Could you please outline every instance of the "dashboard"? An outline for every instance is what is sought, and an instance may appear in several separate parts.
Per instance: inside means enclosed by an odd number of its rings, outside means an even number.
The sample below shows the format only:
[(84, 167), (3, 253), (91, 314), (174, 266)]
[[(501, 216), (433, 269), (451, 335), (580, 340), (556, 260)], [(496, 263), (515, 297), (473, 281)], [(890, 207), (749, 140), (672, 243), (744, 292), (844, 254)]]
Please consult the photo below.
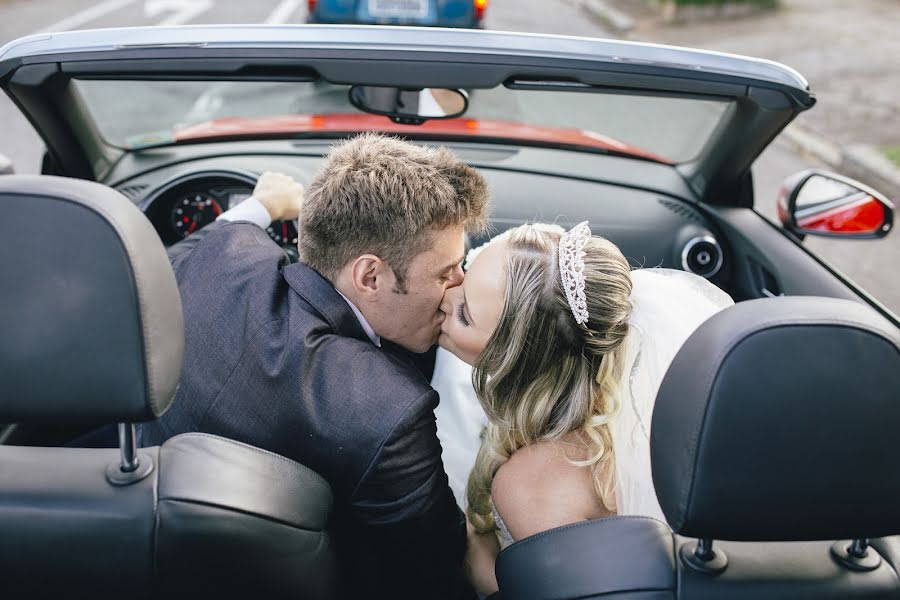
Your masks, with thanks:
[[(595, 235), (602, 235), (617, 244), (634, 268), (659, 266), (690, 271), (705, 277), (727, 290), (733, 269), (722, 235), (690, 198), (692, 193), (671, 167), (616, 157), (602, 157), (544, 149), (497, 147), (481, 144), (452, 144), (454, 152), (484, 175), (492, 194), (491, 230), (469, 240), (476, 247), (493, 235), (525, 222), (555, 222), (566, 227), (588, 219)], [(260, 172), (283, 171), (308, 187), (330, 147), (329, 142), (308, 140), (196, 145), (177, 149), (177, 153), (148, 152), (127, 157), (118, 167), (111, 185), (128, 196), (145, 212), (167, 247), (214, 221), (218, 215), (248, 198)], [(269, 236), (295, 261), (297, 233), (294, 223), (274, 222), (268, 229)]]
[[(144, 211), (166, 246), (174, 244), (215, 221), (218, 216), (250, 197), (256, 182), (256, 176), (249, 172), (218, 170), (195, 172), (167, 181), (149, 193), (142, 203)], [(293, 222), (275, 221), (267, 228), (267, 232), (273, 241), (286, 250), (292, 259), (296, 259), (297, 229)]]

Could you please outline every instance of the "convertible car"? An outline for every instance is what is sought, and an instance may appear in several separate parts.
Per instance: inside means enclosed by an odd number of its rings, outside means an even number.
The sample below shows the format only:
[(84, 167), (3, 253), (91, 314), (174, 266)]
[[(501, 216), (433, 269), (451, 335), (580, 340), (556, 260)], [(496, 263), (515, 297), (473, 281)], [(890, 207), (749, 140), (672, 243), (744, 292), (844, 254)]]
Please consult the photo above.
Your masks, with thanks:
[[(367, 130), (448, 147), (484, 173), (493, 192), (493, 233), (529, 220), (554, 221), (567, 226), (589, 219), (593, 231), (614, 241), (637, 268), (659, 266), (696, 272), (739, 301), (700, 327), (677, 356), (658, 395), (651, 433), (654, 485), (668, 523), (629, 515), (571, 525), (519, 541), (500, 553), (496, 571), (502, 598), (900, 598), (900, 475), (896, 433), (900, 424), (900, 319), (803, 246), (807, 234), (855, 239), (888, 235), (893, 225), (893, 207), (879, 192), (836, 174), (809, 170), (786, 181), (778, 201), (780, 223), (772, 223), (754, 209), (752, 162), (793, 118), (816, 102), (801, 74), (774, 62), (687, 49), (625, 42), (467, 30), (300, 25), (292, 27), (200, 27), (121, 29), (37, 35), (0, 48), (0, 85), (42, 136), (47, 148), (40, 176), (0, 175), (0, 539), (0, 592), (7, 598), (73, 594), (78, 597), (329, 597), (334, 575), (327, 528), (331, 497), (327, 483), (303, 466), (237, 442), (190, 433), (158, 447), (135, 449), (134, 423), (158, 417), (169, 405), (182, 370), (183, 326), (179, 295), (163, 248), (189, 236), (250, 195), (259, 173), (275, 169), (309, 182), (333, 142)], [(66, 447), (80, 432), (118, 422), (119, 450)], [(295, 224), (276, 221), (267, 233), (295, 261)]]

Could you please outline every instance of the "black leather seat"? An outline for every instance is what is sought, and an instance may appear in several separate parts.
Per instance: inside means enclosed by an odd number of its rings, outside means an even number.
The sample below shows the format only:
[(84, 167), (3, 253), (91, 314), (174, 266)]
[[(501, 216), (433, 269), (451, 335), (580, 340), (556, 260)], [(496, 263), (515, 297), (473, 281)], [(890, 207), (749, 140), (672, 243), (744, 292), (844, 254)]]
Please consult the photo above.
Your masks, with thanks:
[(87, 427), (119, 422), (122, 449), (0, 446), (0, 592), (5, 597), (128, 597), (146, 598), (265, 597), (330, 598), (335, 569), (325, 529), (332, 502), (330, 487), (318, 474), (288, 459), (234, 441), (203, 434), (183, 434), (158, 447), (134, 450), (133, 423), (161, 416), (173, 398), (182, 367), (183, 327), (180, 298), (163, 246), (148, 221), (127, 199), (106, 187), (87, 182), (48, 177), (5, 176), (0, 179), (0, 281), (0, 423)]
[(502, 598), (555, 600), (607, 598), (673, 599), (718, 598), (900, 598), (900, 540), (900, 517), (900, 470), (897, 465), (900, 424), (900, 338), (897, 328), (860, 303), (824, 298), (798, 297), (746, 301), (711, 318), (686, 342), (669, 369), (657, 397), (651, 432), (651, 455), (656, 493), (671, 529), (655, 519), (623, 516), (581, 523), (521, 540), (501, 552), (496, 569)]

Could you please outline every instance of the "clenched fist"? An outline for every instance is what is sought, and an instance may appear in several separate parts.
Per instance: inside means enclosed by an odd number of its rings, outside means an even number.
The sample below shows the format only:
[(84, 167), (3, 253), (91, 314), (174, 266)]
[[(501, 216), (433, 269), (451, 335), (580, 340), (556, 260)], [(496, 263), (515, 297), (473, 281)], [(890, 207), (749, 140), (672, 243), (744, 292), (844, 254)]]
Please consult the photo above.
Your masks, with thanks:
[(280, 173), (266, 172), (260, 176), (252, 195), (267, 209), (273, 221), (280, 220), (293, 220), (298, 217), (303, 200), (304, 189), (302, 185), (289, 176)]

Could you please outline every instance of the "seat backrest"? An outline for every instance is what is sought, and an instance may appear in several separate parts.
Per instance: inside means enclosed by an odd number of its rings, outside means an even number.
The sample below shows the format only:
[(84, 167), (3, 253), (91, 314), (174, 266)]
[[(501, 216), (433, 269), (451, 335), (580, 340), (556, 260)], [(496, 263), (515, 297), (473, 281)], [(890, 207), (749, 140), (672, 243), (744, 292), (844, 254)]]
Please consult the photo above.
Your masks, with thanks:
[(333, 596), (334, 564), (326, 528), (333, 504), (330, 486), (315, 472), (282, 456), (234, 441), (206, 434), (188, 433), (169, 439), (159, 449), (160, 472), (157, 495), (155, 559), (158, 597), (261, 597), (328, 598)]
[(805, 598), (827, 600), (866, 598), (897, 598), (900, 591), (897, 578), (900, 556), (900, 537), (874, 539), (871, 544), (887, 562), (873, 571), (862, 572), (847, 568), (831, 557), (831, 541), (797, 542), (715, 542), (715, 549), (728, 559), (727, 567), (718, 574), (698, 571), (682, 558), (682, 549), (691, 549), (697, 541), (676, 534), (664, 523), (648, 517), (621, 516), (588, 521), (551, 530), (519, 541), (502, 551), (497, 560), (496, 573), (502, 600), (608, 600), (745, 599), (752, 600)]
[(651, 430), (651, 457), (656, 493), (671, 530), (653, 519), (614, 517), (550, 531), (517, 542), (500, 553), (496, 569), (502, 597), (571, 599), (582, 598), (900, 598), (898, 571), (900, 522), (900, 470), (896, 466), (896, 432), (900, 430), (900, 338), (897, 328), (861, 303), (823, 298), (780, 298), (743, 302), (712, 317), (688, 339), (669, 368), (657, 396)]
[(503, 550), (498, 558), (495, 571), (503, 599), (540, 600), (674, 600), (677, 587), (674, 536), (666, 524), (652, 518), (637, 516), (618, 516), (565, 526), (522, 539)]
[[(63, 595), (100, 598), (125, 592), (132, 597), (271, 597), (326, 598), (332, 595), (335, 568), (325, 528), (332, 504), (331, 488), (315, 473), (294, 461), (234, 441), (203, 434), (185, 434), (154, 448), (103, 449), (0, 446), (0, 588), (7, 597)], [(126, 198), (99, 184), (52, 177), (4, 176), (0, 180), (0, 280), (4, 281), (0, 310), (0, 423), (18, 422), (40, 426), (93, 426), (117, 423), (126, 442), (134, 422), (160, 417), (173, 399), (182, 365), (183, 327), (179, 293), (164, 248), (146, 218)], [(36, 226), (51, 236), (33, 234)]]

